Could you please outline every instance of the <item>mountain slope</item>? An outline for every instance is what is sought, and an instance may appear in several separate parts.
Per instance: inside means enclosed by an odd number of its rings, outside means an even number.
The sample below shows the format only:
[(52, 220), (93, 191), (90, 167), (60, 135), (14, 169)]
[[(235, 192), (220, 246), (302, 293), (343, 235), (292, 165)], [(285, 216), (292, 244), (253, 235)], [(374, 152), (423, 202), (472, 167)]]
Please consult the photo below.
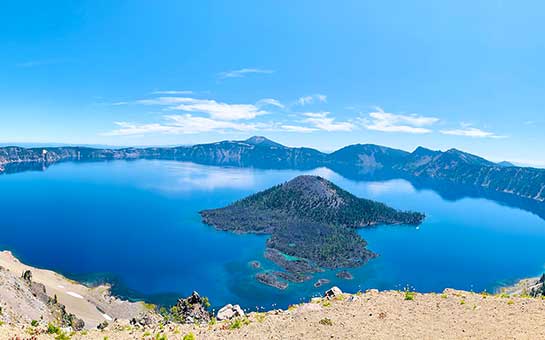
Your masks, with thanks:
[(282, 169), (310, 169), (324, 166), (346, 175), (357, 178), (380, 172), (384, 173), (383, 179), (402, 177), (412, 181), (425, 180), (429, 183), (438, 184), (444, 183), (467, 186), (475, 190), (527, 199), (537, 202), (545, 202), (545, 169), (525, 168), (494, 163), (480, 157), (454, 149), (444, 152), (431, 150), (419, 147), (413, 153), (370, 144), (348, 146), (330, 154), (326, 154), (312, 148), (295, 148), (287, 147), (259, 136), (255, 136), (243, 141), (227, 141), (189, 146), (111, 149), (96, 149), (85, 147), (28, 148), (13, 147), (0, 147), (0, 173), (17, 172), (27, 170), (42, 170), (52, 164), (64, 161), (89, 161), (119, 159), (155, 159), (189, 161), (203, 164)]

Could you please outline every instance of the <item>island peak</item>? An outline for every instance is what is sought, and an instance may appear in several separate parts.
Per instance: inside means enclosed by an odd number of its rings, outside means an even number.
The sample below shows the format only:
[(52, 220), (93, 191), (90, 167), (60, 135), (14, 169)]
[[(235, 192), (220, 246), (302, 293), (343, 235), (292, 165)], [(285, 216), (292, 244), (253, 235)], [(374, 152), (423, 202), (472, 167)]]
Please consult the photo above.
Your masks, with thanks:
[[(322, 271), (324, 267), (330, 269), (361, 266), (377, 255), (366, 248), (367, 242), (356, 233), (355, 228), (384, 224), (399, 224), (416, 225), (422, 222), (424, 215), (416, 212), (402, 212), (377, 202), (356, 197), (324, 178), (317, 176), (304, 175), (250, 196), (223, 208), (201, 211), (203, 222), (221, 230), (243, 233), (271, 234), (267, 244), (266, 257), (293, 275), (276, 275), (294, 282), (301, 281), (301, 278), (310, 279), (310, 274)], [(261, 275), (261, 282), (274, 282), (274, 287), (280, 287), (279, 280), (273, 280), (270, 273), (265, 281)], [(291, 260), (286, 260), (287, 255)]]

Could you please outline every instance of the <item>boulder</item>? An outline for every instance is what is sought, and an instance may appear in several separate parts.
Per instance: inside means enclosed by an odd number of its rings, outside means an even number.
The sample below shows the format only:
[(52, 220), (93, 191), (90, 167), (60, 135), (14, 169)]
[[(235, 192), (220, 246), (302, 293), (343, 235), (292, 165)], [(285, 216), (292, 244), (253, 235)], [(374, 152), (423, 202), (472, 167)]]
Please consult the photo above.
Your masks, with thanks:
[(239, 305), (234, 305), (228, 304), (220, 309), (218, 312), (216, 317), (218, 321), (227, 320), (229, 320), (236, 317), (241, 317), (245, 315), (243, 310), (242, 309)]
[(97, 329), (102, 330), (106, 329), (109, 325), (108, 321), (105, 321), (103, 322), (98, 325), (97, 324)]
[(150, 326), (160, 321), (160, 319), (158, 315), (154, 313), (144, 312), (135, 317), (130, 320), (130, 324), (134, 326), (140, 326), (144, 327), (146, 326)]
[(335, 286), (333, 287), (327, 291), (325, 293), (324, 297), (329, 299), (333, 299), (341, 297), (343, 294), (341, 290), (337, 287)]
[(207, 309), (209, 305), (207, 299), (200, 296), (197, 292), (193, 292), (192, 295), (184, 299), (179, 299), (177, 303), (173, 309), (173, 313), (176, 320), (183, 323), (208, 323), (210, 320), (210, 315)]

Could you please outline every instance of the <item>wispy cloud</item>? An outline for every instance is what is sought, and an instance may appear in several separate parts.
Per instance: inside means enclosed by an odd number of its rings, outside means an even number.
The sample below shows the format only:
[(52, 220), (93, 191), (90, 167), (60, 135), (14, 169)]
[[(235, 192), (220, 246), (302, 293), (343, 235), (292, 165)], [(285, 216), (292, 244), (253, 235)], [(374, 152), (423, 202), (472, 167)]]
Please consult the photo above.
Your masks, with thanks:
[(164, 122), (160, 123), (139, 124), (128, 122), (114, 122), (119, 128), (102, 135), (113, 136), (146, 135), (149, 134), (192, 134), (216, 131), (216, 132), (239, 131), (254, 131), (260, 128), (267, 128), (269, 125), (261, 123), (253, 123), (249, 124), (224, 121), (203, 117), (199, 117), (188, 114), (182, 115), (168, 115), (163, 117)]
[(309, 95), (298, 98), (297, 103), (302, 106), (314, 103), (315, 102), (327, 102), (327, 96), (322, 94), (312, 94), (314, 95)]
[(157, 97), (159, 98), (140, 100), (136, 102), (138, 103), (146, 105), (160, 105), (167, 106), (167, 110), (176, 110), (188, 112), (197, 112), (209, 115), (211, 118), (221, 120), (231, 120), (252, 119), (258, 116), (269, 113), (266, 111), (261, 109), (257, 106), (252, 104), (229, 104), (207, 99), (200, 99), (185, 97)]
[(501, 136), (496, 134), (492, 132), (482, 130), (478, 128), (465, 126), (459, 129), (441, 130), (440, 132), (445, 135), (462, 136), (466, 137), (479, 138), (493, 138), (497, 139), (502, 138), (506, 138), (506, 136)]
[(336, 122), (334, 118), (330, 117), (330, 112), (310, 112), (306, 113), (303, 113), (303, 116), (308, 117), (302, 120), (302, 121), (308, 124), (317, 129), (325, 131), (352, 131), (355, 127), (354, 123), (348, 122)]
[(194, 92), (190, 90), (158, 90), (151, 92), (151, 94), (158, 95), (186, 95), (193, 94)]
[(274, 106), (282, 109), (286, 107), (279, 101), (275, 99), (269, 98), (265, 98), (260, 100), (255, 104), (260, 107), (269, 105), (270, 106)]
[(43, 59), (41, 60), (31, 60), (23, 62), (17, 63), (16, 65), (17, 67), (26, 68), (30, 68), (34, 67), (51, 65), (65, 62), (67, 60), (61, 59)]
[(315, 128), (301, 126), (295, 125), (280, 125), (280, 130), (283, 131), (289, 132), (308, 133), (313, 132), (319, 130)]
[(385, 132), (397, 132), (417, 134), (423, 134), (433, 132), (429, 127), (438, 122), (439, 118), (413, 114), (409, 115), (396, 114), (384, 112), (384, 110), (380, 108), (376, 108), (376, 111), (369, 113), (367, 118), (363, 118), (362, 120), (364, 127), (370, 130)]
[(242, 68), (244, 69), (233, 70), (219, 73), (218, 76), (220, 79), (233, 78), (240, 78), (244, 77), (249, 74), (271, 74), (275, 72), (273, 70), (254, 68)]

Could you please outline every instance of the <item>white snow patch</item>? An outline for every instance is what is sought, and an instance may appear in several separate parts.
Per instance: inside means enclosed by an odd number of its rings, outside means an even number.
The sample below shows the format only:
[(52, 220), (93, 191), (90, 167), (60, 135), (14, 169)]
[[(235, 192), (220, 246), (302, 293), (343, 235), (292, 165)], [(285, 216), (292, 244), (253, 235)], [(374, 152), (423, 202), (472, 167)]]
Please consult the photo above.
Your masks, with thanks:
[(68, 291), (67, 294), (76, 298), (80, 299), (84, 299), (84, 297), (79, 294), (78, 294), (74, 292)]

